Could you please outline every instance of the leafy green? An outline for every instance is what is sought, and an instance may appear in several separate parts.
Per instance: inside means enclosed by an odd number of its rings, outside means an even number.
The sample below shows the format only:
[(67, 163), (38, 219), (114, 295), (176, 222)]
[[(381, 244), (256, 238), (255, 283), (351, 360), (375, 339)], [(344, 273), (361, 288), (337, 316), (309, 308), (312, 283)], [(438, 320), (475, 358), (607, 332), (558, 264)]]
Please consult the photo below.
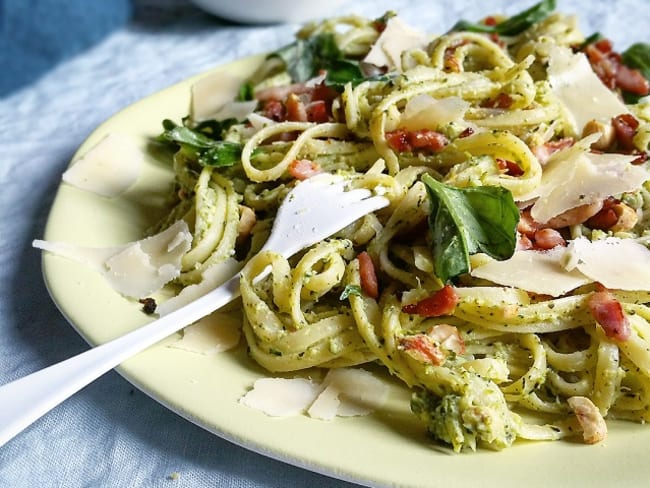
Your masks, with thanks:
[(337, 83), (343, 83), (354, 79), (363, 77), (358, 61), (346, 58), (337, 46), (333, 34), (327, 33), (322, 33), (305, 39), (298, 39), (294, 42), (269, 55), (269, 57), (278, 57), (283, 61), (288, 72), (294, 82), (304, 82), (318, 75), (321, 70), (327, 70), (327, 79)]
[(437, 276), (444, 282), (470, 270), (469, 256), (478, 252), (483, 252), (496, 259), (507, 259), (513, 255), (516, 244), (516, 227), (519, 220), (519, 211), (510, 192), (505, 188), (493, 186), (486, 186), (463, 188), (457, 188), (446, 185), (437, 181), (429, 175), (421, 177), (427, 188), (431, 204), (431, 212), (429, 216), (429, 227), (432, 233), (432, 248), (434, 259), (434, 269)]
[(229, 124), (232, 125), (233, 121), (208, 121), (200, 124), (194, 129), (179, 125), (166, 118), (163, 122), (164, 132), (156, 138), (158, 142), (177, 145), (187, 152), (194, 154), (200, 165), (207, 166), (225, 167), (234, 165), (240, 161), (242, 148), (241, 144), (220, 140), (223, 128)]
[(556, 7), (556, 0), (543, 0), (528, 9), (496, 25), (487, 25), (479, 23), (473, 23), (463, 20), (461, 20), (452, 27), (451, 31), (467, 31), (476, 32), (495, 33), (506, 36), (511, 36), (516, 35), (524, 31), (533, 25), (545, 19)]
[(345, 287), (339, 298), (339, 300), (345, 300), (351, 295), (355, 295), (360, 296), (362, 295), (362, 291), (360, 286), (356, 285), (349, 285), (349, 284), (345, 286)]
[(240, 86), (237, 98), (238, 101), (249, 101), (254, 99), (254, 85), (250, 82), (245, 82)]

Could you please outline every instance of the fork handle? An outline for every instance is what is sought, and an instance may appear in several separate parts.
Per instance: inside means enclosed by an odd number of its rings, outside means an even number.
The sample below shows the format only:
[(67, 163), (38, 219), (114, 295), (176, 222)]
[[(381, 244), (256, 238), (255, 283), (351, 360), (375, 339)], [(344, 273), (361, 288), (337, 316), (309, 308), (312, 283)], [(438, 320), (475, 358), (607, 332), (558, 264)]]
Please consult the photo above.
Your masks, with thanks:
[(36, 420), (94, 380), (115, 367), (130, 357), (225, 305), (239, 296), (239, 286), (240, 278), (239, 273), (217, 288), (191, 303), (127, 334), (58, 363), (14, 381), (0, 386), (0, 447)]

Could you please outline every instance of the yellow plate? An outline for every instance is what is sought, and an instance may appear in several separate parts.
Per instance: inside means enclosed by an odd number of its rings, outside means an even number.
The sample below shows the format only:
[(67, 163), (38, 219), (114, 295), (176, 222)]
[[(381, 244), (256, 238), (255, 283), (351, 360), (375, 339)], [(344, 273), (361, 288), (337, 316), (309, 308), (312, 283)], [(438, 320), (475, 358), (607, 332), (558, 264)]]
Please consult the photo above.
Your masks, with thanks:
[[(610, 423), (610, 434), (606, 442), (593, 447), (565, 441), (531, 443), (517, 442), (514, 447), (499, 453), (483, 451), (458, 455), (428, 440), (421, 425), (410, 415), (407, 391), (395, 383), (387, 406), (370, 416), (321, 421), (302, 416), (283, 419), (271, 418), (239, 404), (238, 400), (252, 386), (254, 379), (268, 375), (247, 356), (243, 345), (234, 351), (207, 356), (167, 347), (168, 339), (124, 363), (118, 370), (127, 380), (173, 411), (215, 434), (264, 455), (334, 477), (366, 484), (394, 486), (482, 486), (486, 487), (553, 486), (611, 486), (623, 482), (633, 485), (646, 484), (650, 471), (646, 460), (650, 431), (647, 427), (629, 423)], [(178, 121), (189, 112), (190, 85), (200, 79), (199, 75), (135, 103), (100, 126), (81, 146), (78, 153), (83, 154), (109, 132), (119, 132), (134, 137), (146, 151), (147, 157), (139, 182), (119, 198), (108, 199), (62, 184), (58, 190), (45, 233), (45, 239), (100, 246), (124, 243), (141, 238), (145, 229), (165, 212), (164, 202), (173, 178), (169, 166), (148, 141), (161, 131), (161, 122), (165, 117)], [(43, 262), (45, 279), (53, 299), (74, 328), (91, 344), (99, 344), (132, 330), (149, 320), (141, 311), (141, 305), (124, 298), (109, 288), (100, 276), (86, 267), (56, 256), (44, 255)], [(246, 76), (258, 65), (261, 57), (252, 57), (217, 69)]]

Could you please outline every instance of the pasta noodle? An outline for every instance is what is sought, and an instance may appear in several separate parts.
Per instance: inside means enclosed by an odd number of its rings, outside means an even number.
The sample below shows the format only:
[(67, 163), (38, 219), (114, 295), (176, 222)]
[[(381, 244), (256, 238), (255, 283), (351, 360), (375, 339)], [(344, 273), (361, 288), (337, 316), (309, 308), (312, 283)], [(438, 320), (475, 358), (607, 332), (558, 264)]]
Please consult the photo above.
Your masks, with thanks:
[[(270, 372), (288, 372), (317, 367), (332, 368), (378, 362), (413, 391), (412, 408), (435, 439), (451, 444), (455, 450), (484, 446), (501, 450), (518, 439), (555, 440), (589, 428), (574, 414), (577, 403), (593, 407), (595, 416), (644, 422), (650, 418), (650, 288), (635, 281), (627, 287), (610, 287), (588, 273), (572, 243), (610, 239), (635, 242), (646, 252), (650, 234), (650, 186), (645, 158), (650, 140), (650, 103), (647, 98), (624, 104), (618, 96), (627, 88), (610, 86), (612, 114), (606, 121), (597, 115), (576, 133), (575, 117), (560, 87), (563, 77), (596, 75), (573, 72), (594, 46), (579, 31), (575, 18), (552, 12), (515, 33), (500, 34), (462, 27), (401, 50), (401, 66), (371, 65), (362, 61), (375, 43), (400, 41), (387, 37), (393, 14), (374, 20), (348, 16), (307, 26), (297, 35), (304, 48), (330, 40), (334, 59), (301, 80), (283, 54), (270, 57), (249, 81), (251, 92), (260, 102), (249, 119), (221, 126), (214, 139), (240, 145), (241, 153), (232, 164), (205, 165), (185, 144), (175, 155), (176, 203), (161, 228), (183, 218), (190, 225), (195, 240), (184, 259), (180, 285), (198, 283), (204, 271), (234, 256), (247, 263), (241, 274), (244, 331), (251, 357)], [(390, 206), (368, 216), (288, 261), (272, 252), (259, 253), (280, 202), (295, 182), (321, 170), (345, 175), (354, 187), (368, 188), (389, 198)], [(535, 222), (530, 213), (546, 181), (570, 151), (594, 175), (601, 171), (591, 149), (597, 142), (599, 154), (627, 155), (619, 167), (622, 181), (631, 170), (636, 175), (622, 191), (593, 190), (593, 202), (569, 207), (545, 222)], [(541, 255), (562, 248), (563, 260), (543, 265), (577, 273), (581, 280), (563, 290), (538, 291), (546, 275), (522, 277), (523, 286), (473, 273), (483, 265), (526, 250)], [(510, 218), (502, 206), (493, 226), (467, 228), (467, 211), (435, 201), (432, 179), (445, 185), (437, 193), (458, 203), (462, 197), (480, 198), (474, 190), (499, 188), (513, 203), (518, 223), (510, 232), (512, 247), (503, 257), (485, 250), (499, 238), (490, 235)], [(449, 277), (442, 275), (438, 251), (448, 251), (473, 236), (471, 267)], [(343, 82), (328, 77), (352, 66), (360, 66), (360, 77)], [(454, 238), (446, 242), (437, 232), (447, 232), (461, 220)], [(562, 52), (573, 64), (564, 70), (554, 53)], [(272, 273), (261, 281), (255, 278), (270, 265)], [(185, 120), (186, 127), (201, 131), (199, 122)], [(477, 223), (488, 214), (481, 202)], [(562, 182), (570, 193), (572, 172)], [(373, 293), (371, 277), (376, 276), (379, 289)], [(437, 228), (436, 218), (448, 219)]]

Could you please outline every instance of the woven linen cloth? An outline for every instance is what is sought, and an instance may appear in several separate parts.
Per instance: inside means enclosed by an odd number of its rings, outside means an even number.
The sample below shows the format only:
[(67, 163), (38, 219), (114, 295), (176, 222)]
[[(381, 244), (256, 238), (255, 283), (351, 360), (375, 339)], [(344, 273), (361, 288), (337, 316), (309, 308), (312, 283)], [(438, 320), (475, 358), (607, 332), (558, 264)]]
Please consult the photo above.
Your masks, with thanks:
[[(64, 319), (50, 298), (41, 277), (41, 253), (30, 246), (33, 239), (41, 238), (55, 191), (74, 151), (97, 125), (133, 102), (196, 73), (247, 55), (268, 51), (290, 42), (297, 24), (237, 25), (212, 17), (185, 1), (0, 0), (0, 74), (0, 289), (0, 385), (86, 350), (87, 346)], [(0, 449), (0, 486), (13, 488), (84, 487), (342, 487), (355, 485), (264, 457), (215, 436), (172, 413), (111, 371), (49, 413)], [(504, 0), (481, 2), (456, 0), (452, 2), (360, 0), (347, 2), (340, 11), (378, 17), (388, 9), (397, 11), (409, 24), (428, 32), (445, 32), (460, 18), (476, 20), (495, 12), (516, 13), (534, 2)], [(585, 32), (603, 31), (622, 49), (647, 29), (647, 15), (634, 16), (634, 12), (648, 7), (641, 0), (612, 2), (559, 1), (559, 10), (579, 12)], [(629, 30), (613, 30), (615, 15), (628, 17)]]

